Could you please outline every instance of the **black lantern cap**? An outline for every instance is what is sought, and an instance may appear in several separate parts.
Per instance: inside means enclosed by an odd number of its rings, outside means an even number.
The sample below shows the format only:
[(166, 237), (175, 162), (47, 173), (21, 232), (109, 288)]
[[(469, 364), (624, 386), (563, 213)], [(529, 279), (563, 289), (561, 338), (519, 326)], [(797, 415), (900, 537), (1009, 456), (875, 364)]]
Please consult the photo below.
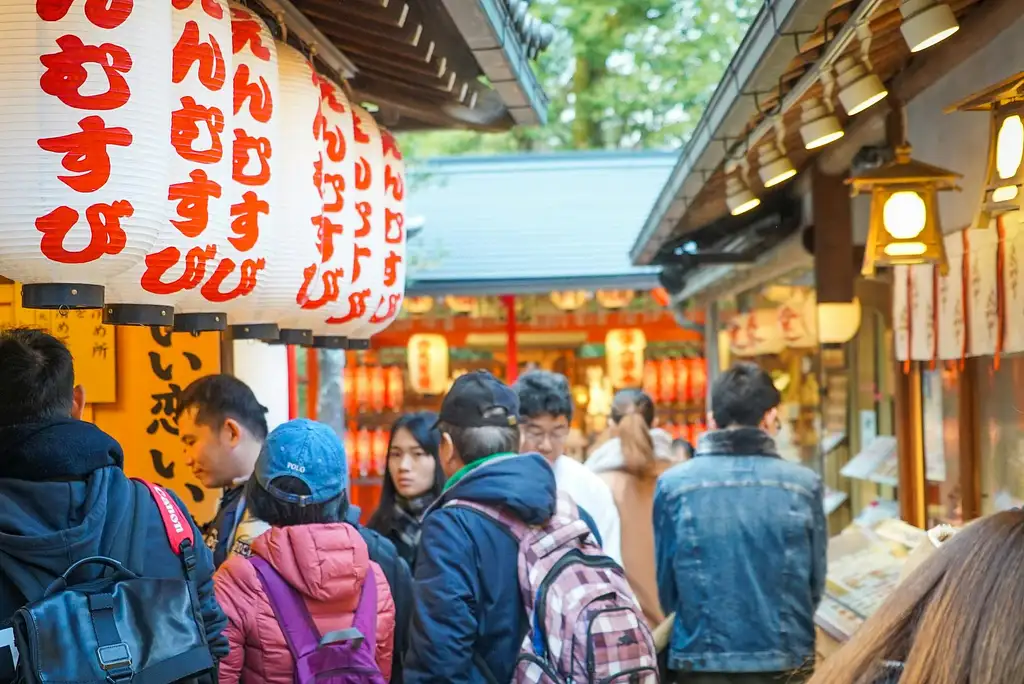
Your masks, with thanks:
[(43, 284), (29, 284), (22, 286), (22, 307), (29, 309), (52, 310), (65, 309), (99, 309), (103, 307), (104, 299), (104, 287), (100, 285), (72, 283), (45, 283)]
[(172, 326), (174, 319), (174, 313), (173, 306), (168, 306), (141, 304), (106, 304), (103, 309), (103, 324), (119, 326), (156, 326), (161, 327)]

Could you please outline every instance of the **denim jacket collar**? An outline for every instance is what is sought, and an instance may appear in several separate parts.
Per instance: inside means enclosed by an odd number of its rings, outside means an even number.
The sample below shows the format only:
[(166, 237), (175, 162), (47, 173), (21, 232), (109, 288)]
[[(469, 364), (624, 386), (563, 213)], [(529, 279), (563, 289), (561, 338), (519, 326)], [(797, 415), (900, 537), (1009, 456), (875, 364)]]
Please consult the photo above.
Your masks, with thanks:
[(695, 453), (695, 457), (714, 456), (762, 456), (779, 458), (773, 438), (760, 428), (742, 427), (730, 429), (710, 431), (705, 433), (701, 436)]

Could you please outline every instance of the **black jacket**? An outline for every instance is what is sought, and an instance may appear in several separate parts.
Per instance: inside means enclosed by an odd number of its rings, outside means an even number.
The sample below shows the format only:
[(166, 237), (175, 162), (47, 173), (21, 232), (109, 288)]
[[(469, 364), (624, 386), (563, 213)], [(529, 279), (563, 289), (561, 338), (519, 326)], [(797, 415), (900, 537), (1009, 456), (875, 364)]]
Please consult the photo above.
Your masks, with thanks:
[[(182, 577), (181, 562), (171, 548), (155, 501), (145, 508), (149, 513), (143, 520), (135, 516), (136, 496), (150, 497), (145, 488), (131, 481), (123, 472), (123, 453), (115, 440), (90, 423), (66, 419), (0, 429), (0, 623), (6, 623), (21, 606), (40, 598), (46, 587), (76, 561), (91, 556), (108, 556), (146, 577)], [(198, 563), (196, 575), (204, 625), (214, 656), (219, 659), (228, 653), (228, 640), (221, 635), (227, 621), (214, 597), (212, 556), (200, 541), (196, 546)], [(141, 547), (131, 548), (134, 525), (145, 525), (144, 534), (135, 535), (148, 541)], [(183, 512), (187, 509), (178, 497), (174, 499)], [(195, 539), (201, 539), (199, 530), (193, 525)]]
[(370, 559), (380, 566), (389, 584), (395, 606), (394, 654), (391, 681), (399, 684), (404, 681), (404, 656), (408, 643), (413, 604), (412, 576), (408, 565), (404, 559), (400, 557), (393, 543), (377, 532), (354, 522), (367, 546)]

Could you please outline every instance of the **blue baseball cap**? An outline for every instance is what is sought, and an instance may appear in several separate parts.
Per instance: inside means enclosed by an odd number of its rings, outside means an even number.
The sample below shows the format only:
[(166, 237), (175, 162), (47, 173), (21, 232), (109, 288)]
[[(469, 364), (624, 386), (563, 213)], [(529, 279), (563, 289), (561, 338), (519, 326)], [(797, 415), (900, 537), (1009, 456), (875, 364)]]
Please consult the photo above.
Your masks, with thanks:
[[(325, 424), (307, 419), (296, 419), (284, 423), (276, 428), (268, 435), (255, 466), (254, 476), (262, 488), (278, 500), (301, 506), (324, 503), (337, 497), (346, 491), (348, 483), (347, 460), (343, 443), (333, 429)], [(285, 492), (274, 486), (274, 480), (281, 477), (294, 477), (305, 483), (310, 491), (310, 495), (301, 495)]]

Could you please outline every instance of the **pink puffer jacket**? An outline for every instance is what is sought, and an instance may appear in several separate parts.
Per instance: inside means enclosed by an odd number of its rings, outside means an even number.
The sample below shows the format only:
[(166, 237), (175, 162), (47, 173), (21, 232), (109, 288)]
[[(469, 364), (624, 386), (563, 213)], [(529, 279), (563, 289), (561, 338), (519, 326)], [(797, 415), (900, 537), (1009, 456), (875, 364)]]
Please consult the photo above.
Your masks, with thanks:
[[(367, 548), (358, 531), (349, 524), (311, 525), (272, 529), (255, 540), (252, 545), (253, 553), (266, 560), (282, 577), (305, 597), (308, 609), (321, 635), (351, 627), (362, 586), (369, 568), (375, 573), (377, 590), (377, 663), (386, 679), (391, 677), (395, 620), (395, 607), (385, 576), (379, 566), (369, 560)], [(253, 566), (244, 557), (232, 556), (215, 574), (216, 597), (228, 618), (226, 633), (232, 651), (220, 665), (219, 684), (291, 684), (294, 680), (294, 662), (281, 629)]]

